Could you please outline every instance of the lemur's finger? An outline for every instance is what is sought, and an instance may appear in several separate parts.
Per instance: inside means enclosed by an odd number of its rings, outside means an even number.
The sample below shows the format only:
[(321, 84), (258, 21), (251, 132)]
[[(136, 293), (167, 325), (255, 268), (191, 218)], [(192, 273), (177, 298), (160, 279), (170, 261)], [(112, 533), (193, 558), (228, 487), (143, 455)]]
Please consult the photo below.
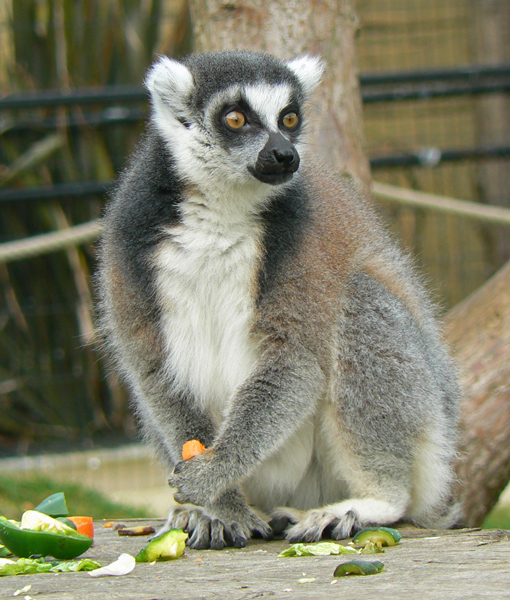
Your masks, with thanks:
[(187, 541), (188, 547), (195, 549), (208, 549), (210, 546), (211, 533), (210, 528), (210, 522), (209, 518), (199, 514), (197, 510), (197, 516), (198, 514), (196, 525)]
[(245, 547), (247, 543), (247, 539), (244, 534), (241, 526), (238, 523), (234, 522), (231, 524), (232, 538), (232, 544), (234, 548), (241, 548)]
[(291, 522), (287, 516), (279, 515), (274, 517), (269, 521), (269, 525), (272, 529), (273, 535), (278, 536), (282, 535), (285, 530), (291, 523)]
[(188, 524), (189, 518), (189, 514), (188, 510), (184, 509), (176, 509), (172, 516), (171, 525), (171, 529), (180, 529), (185, 530)]
[(224, 536), (224, 526), (222, 522), (217, 519), (213, 519), (211, 522), (210, 533), (210, 549), (220, 550), (227, 546), (227, 543)]

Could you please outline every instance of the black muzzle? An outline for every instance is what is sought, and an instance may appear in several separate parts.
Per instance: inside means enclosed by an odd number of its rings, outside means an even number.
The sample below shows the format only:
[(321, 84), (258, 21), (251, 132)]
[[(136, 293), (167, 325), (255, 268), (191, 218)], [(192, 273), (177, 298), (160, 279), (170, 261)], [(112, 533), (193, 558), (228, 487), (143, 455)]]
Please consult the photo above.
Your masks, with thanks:
[(275, 185), (287, 182), (291, 180), (293, 175), (299, 167), (300, 161), (299, 155), (293, 144), (288, 140), (279, 132), (271, 132), (266, 144), (259, 154), (256, 162), (255, 167), (248, 167), (250, 173), (260, 181), (269, 184)]

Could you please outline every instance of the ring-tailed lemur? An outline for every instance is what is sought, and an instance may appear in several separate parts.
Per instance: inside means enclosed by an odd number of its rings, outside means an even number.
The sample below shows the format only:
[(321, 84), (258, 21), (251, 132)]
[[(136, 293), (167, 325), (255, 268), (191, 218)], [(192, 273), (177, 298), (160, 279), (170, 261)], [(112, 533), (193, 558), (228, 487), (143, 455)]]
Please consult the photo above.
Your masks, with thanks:
[[(458, 392), (454, 368), (444, 348), (426, 296), (407, 259), (392, 242), (369, 205), (348, 178), (331, 179), (305, 155), (306, 104), (322, 76), (322, 62), (308, 55), (286, 63), (260, 53), (228, 52), (192, 56), (180, 63), (163, 56), (151, 69), (146, 80), (154, 108), (146, 137), (120, 181), (109, 209), (100, 254), (101, 325), (120, 368), (132, 388), (143, 430), (172, 471), (169, 481), (179, 504), (168, 516), (167, 528), (185, 527), (192, 548), (242, 546), (254, 532), (270, 536), (268, 521), (251, 506), (273, 516), (272, 524), (293, 541), (313, 541), (325, 536), (343, 539), (365, 524), (390, 524), (404, 518), (423, 525), (452, 525), (451, 490)], [(190, 439), (199, 439), (208, 449), (192, 459), (181, 461), (181, 446)]]

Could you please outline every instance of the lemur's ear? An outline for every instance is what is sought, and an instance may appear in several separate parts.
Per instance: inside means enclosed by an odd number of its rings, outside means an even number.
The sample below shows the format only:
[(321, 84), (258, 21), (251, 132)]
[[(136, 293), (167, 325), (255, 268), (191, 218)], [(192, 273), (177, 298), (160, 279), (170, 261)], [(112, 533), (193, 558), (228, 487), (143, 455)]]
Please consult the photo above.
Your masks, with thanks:
[(317, 56), (304, 55), (288, 62), (287, 67), (296, 75), (300, 82), (306, 95), (309, 96), (314, 90), (320, 82), (324, 71), (324, 62)]
[(177, 116), (185, 112), (186, 102), (194, 86), (193, 78), (191, 73), (187, 67), (181, 63), (164, 56), (159, 61), (155, 63), (149, 71), (145, 80), (145, 85), (151, 95), (153, 102), (157, 108), (159, 103), (163, 103), (167, 109), (168, 108)]

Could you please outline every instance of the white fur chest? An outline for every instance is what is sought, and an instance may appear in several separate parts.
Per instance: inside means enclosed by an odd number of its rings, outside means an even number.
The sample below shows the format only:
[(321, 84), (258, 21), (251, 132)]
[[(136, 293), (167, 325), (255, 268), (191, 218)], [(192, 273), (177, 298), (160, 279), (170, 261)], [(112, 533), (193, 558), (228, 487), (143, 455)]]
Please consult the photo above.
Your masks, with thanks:
[(254, 369), (257, 359), (257, 346), (250, 333), (254, 315), (256, 279), (260, 256), (261, 225), (255, 218), (240, 214), (234, 210), (215, 209), (205, 205), (202, 197), (191, 197), (181, 208), (182, 220), (180, 224), (167, 230), (168, 238), (159, 245), (156, 256), (159, 301), (163, 309), (162, 323), (168, 352), (168, 367), (175, 376), (177, 385), (193, 392), (197, 400), (219, 424), (233, 394)]

